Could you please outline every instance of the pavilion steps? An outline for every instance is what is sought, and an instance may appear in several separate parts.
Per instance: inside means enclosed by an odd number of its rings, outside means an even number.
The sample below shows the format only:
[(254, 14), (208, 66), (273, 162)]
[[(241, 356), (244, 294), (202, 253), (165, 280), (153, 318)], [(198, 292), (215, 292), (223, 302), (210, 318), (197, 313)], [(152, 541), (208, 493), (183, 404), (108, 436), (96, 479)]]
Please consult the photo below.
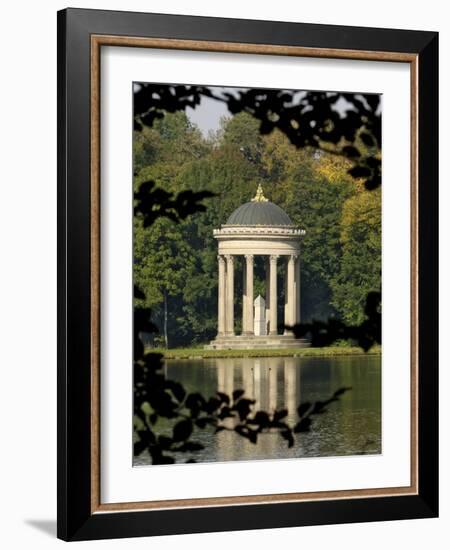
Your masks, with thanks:
[(264, 336), (254, 336), (238, 335), (236, 336), (228, 336), (218, 337), (205, 346), (205, 349), (215, 350), (238, 349), (278, 349), (297, 348), (310, 347), (310, 342), (306, 339), (296, 339), (292, 336), (288, 335)]

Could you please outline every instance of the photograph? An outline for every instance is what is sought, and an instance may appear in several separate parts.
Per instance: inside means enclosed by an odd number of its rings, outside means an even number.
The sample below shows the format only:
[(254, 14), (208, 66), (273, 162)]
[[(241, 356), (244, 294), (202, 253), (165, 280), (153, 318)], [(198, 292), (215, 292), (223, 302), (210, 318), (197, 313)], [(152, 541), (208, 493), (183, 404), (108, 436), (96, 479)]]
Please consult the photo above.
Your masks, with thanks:
[(239, 18), (203, 14), (155, 13), (69, 8), (58, 11), (57, 48), (58, 315), (57, 444), (58, 465), (57, 536), (63, 540), (89, 540), (234, 531), (345, 524), (437, 517), (438, 513), (438, 129), (438, 33), (411, 25), (395, 28), (372, 13), (363, 28), (354, 20), (273, 20), (240, 11)]
[(247, 88), (133, 81), (133, 190), (133, 216), (134, 350), (133, 467), (188, 463), (372, 455), (382, 454), (381, 259), (382, 255), (381, 162), (382, 95), (344, 91)]

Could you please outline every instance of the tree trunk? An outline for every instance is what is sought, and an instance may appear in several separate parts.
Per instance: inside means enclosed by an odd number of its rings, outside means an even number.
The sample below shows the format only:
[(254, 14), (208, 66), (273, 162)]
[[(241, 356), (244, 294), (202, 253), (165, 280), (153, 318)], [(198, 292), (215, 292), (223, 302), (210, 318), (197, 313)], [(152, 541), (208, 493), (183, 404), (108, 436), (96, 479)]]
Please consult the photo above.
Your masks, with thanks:
[(167, 293), (168, 292), (164, 291), (164, 334), (165, 346), (167, 350), (168, 348), (168, 333), (167, 329), (168, 313), (168, 300)]

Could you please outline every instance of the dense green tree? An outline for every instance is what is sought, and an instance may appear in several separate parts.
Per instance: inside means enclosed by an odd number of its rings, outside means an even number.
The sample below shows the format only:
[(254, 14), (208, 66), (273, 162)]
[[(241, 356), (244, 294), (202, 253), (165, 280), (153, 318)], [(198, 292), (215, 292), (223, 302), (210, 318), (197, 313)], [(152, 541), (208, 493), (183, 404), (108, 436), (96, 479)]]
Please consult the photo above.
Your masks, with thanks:
[(133, 142), (133, 152), (134, 170), (137, 174), (143, 168), (155, 164), (162, 155), (161, 141), (159, 133), (153, 128), (146, 127), (140, 132), (134, 131)]
[(175, 318), (178, 310), (171, 311), (169, 301), (175, 304), (182, 296), (184, 283), (193, 273), (193, 252), (184, 238), (179, 226), (167, 219), (160, 219), (152, 225), (151, 231), (143, 228), (141, 220), (138, 216), (135, 220), (134, 239), (134, 282), (145, 294), (145, 299), (135, 299), (135, 307), (150, 308), (154, 315), (154, 321), (162, 328), (165, 346), (169, 347), (169, 325), (176, 325)]
[(288, 191), (284, 206), (291, 216), (294, 222), (304, 228), (306, 232), (302, 242), (302, 317), (305, 322), (314, 319), (325, 319), (334, 315), (335, 311), (330, 303), (332, 291), (330, 285), (333, 278), (338, 272), (341, 259), (340, 232), (340, 221), (343, 201), (350, 196), (354, 190), (354, 183), (347, 181), (332, 182), (326, 179), (320, 171), (324, 154), (317, 157), (310, 156), (301, 160), (288, 178)]
[(333, 279), (331, 286), (333, 291), (332, 302), (346, 323), (353, 324), (358, 324), (362, 322), (365, 316), (364, 309), (368, 293), (372, 291), (381, 291), (381, 189), (370, 191), (362, 189), (358, 193), (347, 200), (344, 205), (340, 227), (340, 241), (342, 248), (342, 259), (339, 265), (339, 271)]
[(173, 114), (168, 114), (162, 118), (156, 120), (152, 128), (144, 128), (142, 132), (135, 131), (133, 145), (135, 184), (148, 180), (154, 180), (163, 188), (170, 191), (178, 191), (176, 179), (180, 171), (191, 162), (203, 157), (210, 151), (211, 145), (205, 140), (197, 127), (192, 124), (184, 112), (178, 112)]

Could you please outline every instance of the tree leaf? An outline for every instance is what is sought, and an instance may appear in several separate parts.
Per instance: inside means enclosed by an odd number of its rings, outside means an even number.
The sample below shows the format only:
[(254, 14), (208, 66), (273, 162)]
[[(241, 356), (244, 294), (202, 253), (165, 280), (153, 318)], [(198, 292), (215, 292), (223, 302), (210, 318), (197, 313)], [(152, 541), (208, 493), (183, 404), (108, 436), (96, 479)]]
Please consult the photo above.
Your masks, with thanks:
[(363, 142), (366, 146), (370, 147), (374, 146), (374, 140), (372, 136), (367, 132), (361, 132), (359, 137), (360, 137)]
[(302, 417), (311, 407), (311, 403), (309, 402), (305, 402), (301, 404), (300, 404), (297, 410), (299, 418), (300, 417)]
[(280, 433), (283, 438), (288, 441), (288, 447), (290, 448), (294, 446), (294, 438), (292, 434), (291, 430), (284, 430), (280, 432)]
[(286, 417), (288, 414), (288, 410), (286, 409), (280, 409), (282, 410), (275, 411), (273, 417), (274, 422), (278, 422), (282, 419)]
[(204, 449), (204, 445), (198, 442), (188, 441), (186, 441), (179, 447), (176, 450), (180, 452), (194, 452), (199, 451)]
[(245, 390), (241, 389), (236, 389), (238, 390), (234, 390), (232, 394), (233, 400), (233, 401), (237, 401), (239, 399), (245, 394)]
[(307, 418), (302, 418), (302, 420), (295, 425), (294, 430), (295, 433), (305, 432), (309, 431), (312, 422), (310, 418), (306, 417)]
[(147, 443), (141, 440), (134, 443), (134, 456), (137, 456), (141, 454), (147, 447)]
[(178, 402), (182, 402), (186, 394), (186, 391), (182, 384), (178, 382), (170, 380), (168, 380), (167, 382), (166, 380), (166, 385), (170, 390), (178, 401)]
[(230, 404), (230, 399), (228, 395), (224, 393), (218, 391), (216, 392), (221, 401), (227, 404)]
[(179, 422), (174, 426), (173, 431), (173, 441), (181, 441), (185, 440), (189, 438), (193, 430), (193, 426), (192, 421), (188, 419), (184, 419)]
[(343, 149), (344, 154), (348, 157), (351, 158), (356, 158), (361, 156), (361, 154), (357, 148), (353, 146), (344, 146)]
[(351, 387), (342, 387), (335, 391), (333, 395), (335, 397), (337, 397), (352, 389)]

